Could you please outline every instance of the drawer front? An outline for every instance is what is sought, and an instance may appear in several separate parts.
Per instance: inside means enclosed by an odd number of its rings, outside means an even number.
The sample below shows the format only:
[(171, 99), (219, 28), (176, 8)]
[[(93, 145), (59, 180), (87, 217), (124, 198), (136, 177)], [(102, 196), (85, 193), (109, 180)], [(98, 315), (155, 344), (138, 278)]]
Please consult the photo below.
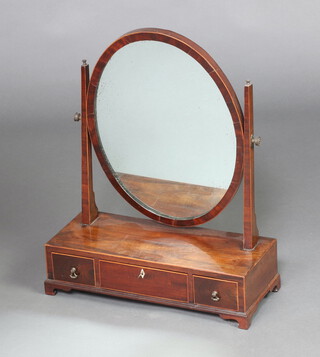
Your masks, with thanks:
[(194, 283), (195, 303), (198, 304), (206, 305), (224, 309), (227, 309), (236, 311), (239, 309), (238, 302), (238, 286), (237, 282), (230, 281), (217, 279), (194, 276)]
[(187, 290), (187, 274), (171, 272), (169, 271), (154, 269), (141, 266), (123, 264), (104, 261), (100, 261), (101, 287), (114, 290), (143, 295), (181, 301), (187, 301), (188, 297)]
[(74, 256), (65, 255), (54, 253), (52, 253), (54, 279), (59, 280), (82, 284), (91, 285), (95, 285), (94, 268), (94, 263), (93, 259)]

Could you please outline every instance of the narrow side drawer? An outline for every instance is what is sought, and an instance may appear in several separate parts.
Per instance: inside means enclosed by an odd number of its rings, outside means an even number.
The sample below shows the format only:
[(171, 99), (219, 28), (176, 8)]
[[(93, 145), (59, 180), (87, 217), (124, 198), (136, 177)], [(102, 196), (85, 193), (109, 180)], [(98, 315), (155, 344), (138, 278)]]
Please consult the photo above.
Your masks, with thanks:
[(236, 311), (239, 310), (238, 297), (238, 283), (233, 281), (196, 276), (194, 276), (194, 287), (195, 303), (198, 304), (216, 307), (219, 308), (232, 310)]
[(94, 263), (94, 259), (79, 257), (80, 256), (65, 255), (56, 253), (52, 253), (53, 269), (53, 275), (55, 280), (59, 280), (66, 281), (74, 283), (90, 285), (95, 285)]

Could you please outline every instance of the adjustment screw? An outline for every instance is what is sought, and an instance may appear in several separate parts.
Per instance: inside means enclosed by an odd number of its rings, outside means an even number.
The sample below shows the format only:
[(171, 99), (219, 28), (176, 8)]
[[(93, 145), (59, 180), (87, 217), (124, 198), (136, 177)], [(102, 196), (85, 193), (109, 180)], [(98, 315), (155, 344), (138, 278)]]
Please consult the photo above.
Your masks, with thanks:
[(77, 111), (74, 115), (74, 119), (73, 117), (74, 121), (76, 121), (77, 122), (81, 120), (81, 114), (78, 112)]
[(262, 141), (262, 138), (260, 136), (256, 138), (253, 136), (252, 135), (251, 140), (252, 145), (260, 146)]

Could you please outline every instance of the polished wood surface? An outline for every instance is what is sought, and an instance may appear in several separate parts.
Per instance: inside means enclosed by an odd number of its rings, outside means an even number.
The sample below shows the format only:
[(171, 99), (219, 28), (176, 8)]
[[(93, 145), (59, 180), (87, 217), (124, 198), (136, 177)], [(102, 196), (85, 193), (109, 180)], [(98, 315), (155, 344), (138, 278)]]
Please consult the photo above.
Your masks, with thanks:
[(89, 252), (116, 255), (120, 257), (169, 265), (175, 267), (187, 267), (194, 270), (221, 273), (236, 276), (244, 276), (250, 269), (254, 267), (264, 254), (276, 243), (275, 239), (261, 237), (255, 251), (246, 251), (242, 249), (242, 234), (219, 231), (196, 227), (187, 229), (168, 227), (149, 220), (128, 217), (100, 212), (97, 220), (89, 226), (82, 227), (80, 215), (71, 221), (59, 234), (52, 238), (49, 244), (53, 246), (62, 246), (73, 250), (84, 249)]
[[(238, 285), (238, 283), (219, 279), (205, 278), (196, 276), (194, 277), (195, 295), (195, 303), (204, 305), (213, 306), (224, 309), (232, 310), (236, 311), (239, 310)], [(216, 301), (213, 299), (212, 294), (214, 291), (217, 292), (218, 298), (220, 300)]]
[(82, 184), (81, 188), (82, 192), (82, 224), (89, 224), (93, 222), (96, 218), (98, 214), (98, 211), (96, 206), (94, 193), (93, 189), (92, 166), (92, 150), (91, 141), (88, 130), (87, 113), (87, 96), (89, 81), (89, 65), (85, 63), (81, 66), (81, 135), (82, 157), (81, 165), (82, 175)]
[[(221, 69), (208, 53), (195, 43), (187, 38), (171, 31), (160, 29), (147, 28), (132, 31), (122, 36), (107, 48), (98, 61), (93, 71), (89, 84), (87, 105), (88, 111), (88, 125), (93, 146), (99, 161), (104, 171), (112, 184), (119, 193), (135, 208), (147, 216), (168, 225), (175, 226), (187, 226), (198, 225), (206, 222), (219, 214), (233, 198), (239, 187), (242, 178), (243, 158), (243, 114), (237, 97), (229, 81)], [(150, 40), (163, 42), (177, 47), (198, 61), (211, 77), (218, 87), (226, 102), (232, 119), (236, 137), (236, 162), (233, 177), (230, 185), (226, 193), (216, 206), (211, 207), (210, 211), (206, 212), (199, 217), (181, 220), (177, 220), (172, 218), (160, 215), (153, 211), (148, 209), (138, 201), (132, 198), (114, 176), (113, 171), (109, 166), (108, 161), (101, 147), (98, 130), (95, 118), (95, 101), (100, 78), (106, 65), (116, 51), (131, 42)], [(138, 105), (143, 105), (143, 97), (140, 104)]]
[(121, 182), (129, 192), (142, 202), (158, 212), (174, 217), (195, 217), (200, 216), (209, 211), (220, 202), (227, 190), (225, 189), (209, 187), (185, 183), (165, 180), (121, 173), (117, 172), (116, 175)]
[(255, 205), (254, 182), (254, 146), (252, 142), (252, 138), (254, 133), (253, 126), (253, 84), (246, 84), (244, 88), (245, 109), (244, 113), (244, 165), (243, 202), (244, 206), (243, 219), (244, 245), (244, 249), (253, 249), (257, 243), (259, 234), (256, 222)]
[[(246, 293), (245, 305), (245, 309), (250, 309), (250, 307), (254, 306), (255, 302), (263, 292), (265, 288), (267, 281), (271, 281), (267, 286), (268, 291), (279, 290), (280, 288), (280, 278), (278, 274), (277, 253), (277, 246), (275, 245), (270, 248), (269, 253), (261, 257), (259, 264), (255, 265), (250, 271), (250, 273), (246, 278), (245, 295)], [(272, 277), (277, 277), (276, 283), (272, 286)]]
[(161, 269), (152, 269), (141, 265), (139, 266), (135, 265), (114, 263), (115, 262), (100, 261), (101, 283), (101, 287), (109, 289), (150, 296), (181, 301), (188, 301), (187, 274), (175, 273)]
[[(82, 212), (48, 242), (45, 247), (46, 252), (47, 278), (45, 285), (45, 293), (52, 296), (59, 290), (68, 291), (77, 290), (216, 314), (225, 319), (237, 320), (241, 329), (248, 329), (260, 302), (269, 292), (280, 290), (280, 280), (277, 267), (277, 243), (275, 239), (257, 236), (254, 203), (254, 160), (251, 139), (253, 132), (253, 94), (251, 85), (245, 86), (245, 121), (242, 115), (241, 108), (230, 84), (221, 70), (211, 57), (197, 45), (182, 36), (166, 30), (142, 29), (124, 35), (107, 49), (98, 62), (89, 84), (89, 67), (85, 64), (81, 68), (82, 80)], [(228, 105), (232, 117), (237, 139), (237, 160), (233, 179), (228, 191), (217, 194), (215, 189), (185, 186), (185, 184), (162, 182), (153, 179), (121, 174), (122, 187), (112, 172), (100, 147), (99, 138), (95, 127), (94, 112), (95, 91), (104, 67), (115, 52), (128, 43), (142, 40), (154, 40), (169, 43), (188, 53), (202, 65), (216, 82)], [(91, 140), (104, 170), (116, 189), (135, 207), (148, 216), (168, 225), (162, 225), (154, 221), (98, 212), (95, 204), (92, 181), (92, 163)], [(241, 181), (243, 162), (244, 166), (244, 234), (225, 232), (196, 227), (176, 227), (200, 224), (216, 216), (233, 197)], [(155, 214), (136, 201), (147, 200), (160, 211), (165, 205), (158, 196), (167, 195), (171, 200), (166, 208), (178, 213), (174, 204), (180, 206), (181, 215), (190, 214), (193, 218), (180, 220)], [(196, 192), (195, 202), (174, 202), (174, 191)], [(214, 195), (218, 202), (204, 214), (197, 210), (197, 204), (207, 208)], [(124, 191), (126, 184), (138, 199), (134, 199)], [(201, 213), (195, 218), (195, 212)]]
[[(61, 254), (52, 254), (53, 274), (54, 279), (57, 280), (68, 281), (74, 283), (80, 284), (95, 285), (94, 260), (89, 258), (84, 258), (77, 256)], [(76, 269), (72, 275), (72, 268)]]
[[(53, 295), (57, 289), (66, 290), (81, 290), (109, 295), (218, 314), (223, 318), (237, 320), (240, 328), (248, 328), (253, 314), (259, 303), (268, 292), (280, 287), (280, 282), (277, 268), (276, 239), (260, 237), (255, 250), (247, 251), (242, 249), (242, 235), (196, 227), (190, 228), (177, 228), (161, 225), (153, 221), (110, 214), (100, 212), (98, 218), (90, 225), (82, 226), (80, 214), (46, 244), (47, 270), (48, 278), (45, 283), (46, 293)], [(76, 264), (79, 272), (94, 272), (95, 280), (94, 285), (78, 283), (68, 277), (70, 268)], [(212, 290), (217, 290), (220, 297), (219, 302), (212, 301)], [(89, 267), (81, 268), (82, 260), (94, 261)], [(140, 277), (141, 269), (144, 269), (144, 278)]]

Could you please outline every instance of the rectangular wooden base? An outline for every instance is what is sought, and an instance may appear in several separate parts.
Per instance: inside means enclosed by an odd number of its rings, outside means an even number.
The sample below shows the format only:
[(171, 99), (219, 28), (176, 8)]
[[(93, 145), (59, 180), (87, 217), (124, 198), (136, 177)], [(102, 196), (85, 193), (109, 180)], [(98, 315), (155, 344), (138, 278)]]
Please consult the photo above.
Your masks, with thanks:
[(99, 213), (97, 220), (89, 226), (82, 226), (80, 214), (46, 244), (47, 272), (48, 278), (45, 282), (45, 292), (53, 296), (57, 290), (79, 290), (166, 305), (216, 314), (225, 319), (237, 320), (240, 328), (248, 329), (251, 319), (259, 303), (267, 293), (280, 288), (280, 279), (277, 269), (277, 248), (275, 239), (260, 237), (255, 250), (249, 251), (242, 250), (242, 235), (200, 228), (178, 228), (164, 226), (147, 219), (139, 219), (103, 213)]

